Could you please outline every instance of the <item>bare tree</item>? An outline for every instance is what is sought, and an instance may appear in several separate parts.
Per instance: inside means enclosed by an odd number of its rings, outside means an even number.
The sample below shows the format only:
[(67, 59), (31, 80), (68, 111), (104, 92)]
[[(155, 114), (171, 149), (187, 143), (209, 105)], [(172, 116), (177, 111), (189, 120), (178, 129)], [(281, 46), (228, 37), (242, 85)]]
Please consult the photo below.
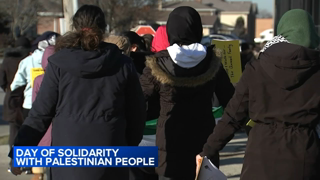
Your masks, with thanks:
[(152, 14), (152, 9), (155, 5), (157, 0), (79, 0), (79, 5), (88, 4), (92, 4), (97, 5), (103, 10), (105, 14), (109, 32), (115, 31), (120, 32), (126, 30), (128, 30), (136, 24), (139, 20), (151, 18)]
[(11, 31), (12, 35), (16, 40), (20, 35), (34, 34), (36, 29), (37, 20), (37, 14), (38, 10), (40, 7), (40, 3), (36, 0), (9, 0), (11, 1), (0, 0), (2, 11), (3, 12), (7, 13), (10, 17), (11, 21)]

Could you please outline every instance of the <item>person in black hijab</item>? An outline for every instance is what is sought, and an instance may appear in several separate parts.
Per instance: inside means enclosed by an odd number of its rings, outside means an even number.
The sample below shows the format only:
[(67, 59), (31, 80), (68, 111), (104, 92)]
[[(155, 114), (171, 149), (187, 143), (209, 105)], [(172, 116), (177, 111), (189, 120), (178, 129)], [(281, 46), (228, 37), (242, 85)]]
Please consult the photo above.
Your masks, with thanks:
[[(170, 13), (167, 23), (167, 27), (171, 27), (167, 29), (168, 38), (171, 46), (176, 43), (177, 43), (181, 45), (187, 45), (191, 44), (195, 42), (201, 42), (201, 41), (203, 34), (203, 30), (202, 26), (201, 19), (198, 12), (192, 8), (190, 7), (179, 7), (174, 10), (174, 11)], [(183, 31), (180, 30), (183, 29)]]
[[(222, 107), (225, 108), (234, 93), (234, 88), (215, 51), (214, 46), (207, 47), (201, 44), (202, 34), (202, 25), (199, 13), (194, 8), (184, 6), (179, 7), (172, 11), (167, 22), (167, 32), (170, 45), (166, 50), (161, 51), (146, 59), (146, 67), (140, 77), (140, 81), (146, 101), (156, 95), (160, 96), (160, 114), (157, 125), (156, 134), (156, 143), (159, 153), (158, 166), (156, 170), (160, 180), (194, 180), (196, 175), (195, 155), (201, 151), (204, 143), (215, 126), (215, 120), (212, 111), (212, 103), (211, 101), (215, 92)], [(219, 167), (219, 154), (211, 158), (212, 163)]]

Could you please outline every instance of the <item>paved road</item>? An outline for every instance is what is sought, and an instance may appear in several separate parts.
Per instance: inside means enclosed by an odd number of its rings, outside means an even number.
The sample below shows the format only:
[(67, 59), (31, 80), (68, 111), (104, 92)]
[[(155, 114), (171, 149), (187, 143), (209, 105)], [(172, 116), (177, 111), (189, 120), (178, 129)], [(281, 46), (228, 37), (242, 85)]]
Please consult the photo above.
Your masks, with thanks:
[(7, 154), (9, 150), (9, 146), (7, 145), (0, 145), (0, 179), (3, 180), (29, 180), (31, 179), (31, 175), (27, 175), (23, 174), (19, 176), (15, 176), (7, 172), (9, 161), (9, 157), (8, 159)]
[(233, 140), (229, 142), (225, 148), (220, 152), (220, 169), (228, 178), (228, 180), (239, 180), (243, 162), (244, 153), (246, 146), (247, 141), (247, 137), (246, 133), (242, 132), (243, 133), (237, 133), (233, 139)]
[(5, 94), (0, 88), (0, 137), (4, 136), (9, 134), (9, 127), (7, 123), (8, 122), (3, 121), (2, 116), (2, 107), (4, 99)]
[[(242, 166), (245, 147), (246, 145), (247, 137), (245, 133), (237, 133), (234, 138), (223, 150), (220, 154), (220, 169), (228, 176), (228, 180), (239, 180), (241, 170)], [(8, 145), (0, 145), (0, 180), (30, 180), (32, 176), (28, 175), (14, 176), (7, 172), (8, 164), (10, 159), (6, 157), (9, 150)], [(4, 136), (9, 134), (9, 127), (6, 122), (2, 121), (2, 105), (4, 97), (4, 93), (0, 90), (0, 137)]]

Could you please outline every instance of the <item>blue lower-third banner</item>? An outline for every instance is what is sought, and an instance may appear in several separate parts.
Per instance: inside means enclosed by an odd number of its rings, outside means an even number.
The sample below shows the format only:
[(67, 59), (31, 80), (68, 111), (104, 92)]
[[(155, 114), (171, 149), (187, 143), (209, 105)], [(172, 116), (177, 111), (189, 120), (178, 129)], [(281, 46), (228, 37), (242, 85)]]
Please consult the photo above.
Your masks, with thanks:
[(67, 146), (61, 147), (57, 146), (49, 147), (43, 146), (39, 147), (17, 146), (14, 149), (14, 155), (13, 159), (14, 163), (14, 167), (158, 167), (158, 147), (145, 147), (147, 146), (139, 147), (110, 147), (106, 146), (102, 147), (94, 146), (87, 147), (79, 146)]

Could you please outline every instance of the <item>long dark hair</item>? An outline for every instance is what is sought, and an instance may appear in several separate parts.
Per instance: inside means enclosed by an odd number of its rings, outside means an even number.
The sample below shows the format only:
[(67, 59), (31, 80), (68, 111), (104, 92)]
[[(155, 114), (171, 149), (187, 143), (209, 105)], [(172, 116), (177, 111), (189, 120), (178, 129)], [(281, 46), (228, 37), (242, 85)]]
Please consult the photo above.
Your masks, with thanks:
[(63, 36), (58, 39), (55, 48), (56, 52), (64, 48), (80, 47), (84, 50), (88, 51), (93, 50), (98, 50), (99, 44), (103, 41), (105, 29), (106, 27), (105, 16), (103, 12), (99, 7), (92, 5), (83, 5), (76, 13), (72, 19), (73, 23), (72, 22), (73, 31), (67, 33)]
[(140, 36), (136, 33), (132, 31), (127, 31), (123, 32), (119, 35), (127, 37), (129, 40), (131, 45), (135, 45), (134, 44), (138, 46), (138, 50), (136, 51), (140, 51), (144, 52), (147, 51), (144, 38)]
[(143, 38), (145, 42), (145, 46), (147, 51), (150, 52), (152, 48), (152, 42), (154, 37), (152, 37), (154, 36), (150, 34), (146, 34), (142, 36), (144, 37)]

